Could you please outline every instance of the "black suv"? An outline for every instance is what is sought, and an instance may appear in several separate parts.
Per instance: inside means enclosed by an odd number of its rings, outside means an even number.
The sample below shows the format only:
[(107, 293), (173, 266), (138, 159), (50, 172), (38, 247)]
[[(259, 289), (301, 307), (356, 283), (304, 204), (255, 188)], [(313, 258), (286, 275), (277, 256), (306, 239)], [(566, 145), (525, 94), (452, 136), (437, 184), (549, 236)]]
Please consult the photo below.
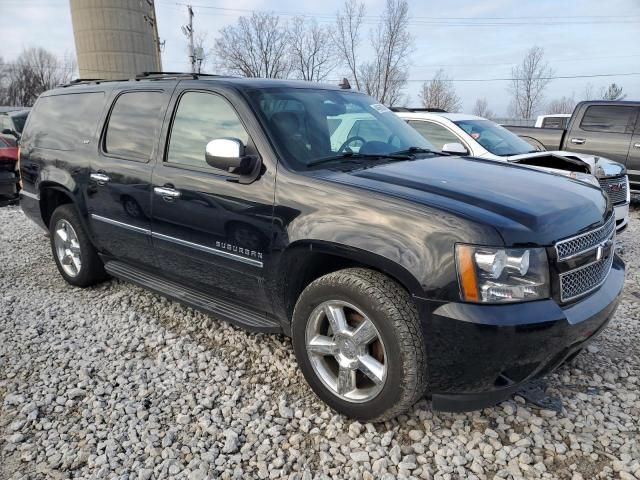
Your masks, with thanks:
[(53, 256), (62, 276), (72, 285), (87, 287), (111, 275), (143, 286), (250, 330), (289, 334), (302, 371), (314, 391), (337, 411), (365, 421), (394, 417), (428, 393), (435, 409), (462, 410), (482, 408), (506, 398), (528, 381), (548, 373), (578, 351), (604, 327), (615, 310), (623, 286), (624, 264), (614, 252), (615, 222), (611, 204), (600, 189), (567, 178), (518, 166), (434, 153), (428, 142), (387, 108), (362, 93), (303, 82), (180, 75), (154, 75), (122, 82), (85, 81), (48, 91), (39, 98), (27, 122), (21, 144), (22, 209), (50, 233)]

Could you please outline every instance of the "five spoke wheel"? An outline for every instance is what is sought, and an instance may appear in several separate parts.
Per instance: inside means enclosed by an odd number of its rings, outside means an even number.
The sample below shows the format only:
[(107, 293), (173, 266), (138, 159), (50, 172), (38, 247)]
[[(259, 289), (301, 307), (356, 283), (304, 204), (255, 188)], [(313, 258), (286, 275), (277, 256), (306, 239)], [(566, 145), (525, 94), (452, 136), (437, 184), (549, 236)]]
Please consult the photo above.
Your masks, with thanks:
[(66, 219), (61, 219), (55, 224), (54, 235), (54, 241), (55, 251), (61, 266), (67, 275), (74, 277), (78, 275), (82, 266), (80, 251), (80, 246), (76, 232), (70, 223)]
[(387, 371), (385, 348), (381, 336), (373, 322), (358, 308), (344, 301), (330, 300), (320, 304), (312, 312), (306, 327), (306, 349), (314, 371), (326, 386), (338, 396), (351, 402), (367, 402), (379, 394), (385, 382)]

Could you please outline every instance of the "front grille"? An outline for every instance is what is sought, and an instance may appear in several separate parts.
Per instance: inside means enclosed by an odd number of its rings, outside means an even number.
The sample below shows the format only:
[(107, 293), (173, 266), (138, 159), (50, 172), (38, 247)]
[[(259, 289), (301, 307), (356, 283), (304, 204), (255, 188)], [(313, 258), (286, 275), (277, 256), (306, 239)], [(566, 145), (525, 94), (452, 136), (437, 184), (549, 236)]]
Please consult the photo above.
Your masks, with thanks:
[(608, 257), (571, 271), (564, 273), (560, 275), (561, 301), (566, 302), (581, 296), (594, 290), (603, 284), (610, 271), (613, 261), (614, 255), (613, 251)]
[(627, 199), (627, 192), (628, 186), (627, 177), (623, 175), (623, 176), (603, 178), (599, 179), (599, 183), (602, 189), (609, 197), (614, 205), (626, 203)]
[(594, 248), (603, 242), (609, 239), (615, 230), (615, 216), (611, 215), (604, 225), (600, 227), (583, 234), (560, 241), (555, 246), (559, 262), (574, 255), (582, 253)]

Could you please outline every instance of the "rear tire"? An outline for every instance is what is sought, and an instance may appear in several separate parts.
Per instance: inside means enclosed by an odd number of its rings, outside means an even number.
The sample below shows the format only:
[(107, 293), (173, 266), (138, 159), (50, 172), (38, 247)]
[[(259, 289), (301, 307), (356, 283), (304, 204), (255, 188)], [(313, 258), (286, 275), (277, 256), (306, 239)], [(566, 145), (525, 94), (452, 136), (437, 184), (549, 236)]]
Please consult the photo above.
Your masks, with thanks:
[(426, 389), (426, 347), (416, 308), (409, 294), (397, 283), (385, 275), (375, 271), (359, 268), (350, 268), (331, 273), (319, 278), (306, 287), (300, 296), (294, 310), (292, 326), (292, 339), (295, 353), (302, 372), (312, 389), (321, 399), (338, 412), (362, 421), (384, 421), (403, 413), (422, 397)]
[(69, 284), (80, 287), (85, 287), (93, 285), (107, 278), (104, 266), (83, 228), (75, 208), (72, 204), (65, 204), (56, 208), (51, 217), (50, 224), (50, 240), (53, 256), (60, 273)]

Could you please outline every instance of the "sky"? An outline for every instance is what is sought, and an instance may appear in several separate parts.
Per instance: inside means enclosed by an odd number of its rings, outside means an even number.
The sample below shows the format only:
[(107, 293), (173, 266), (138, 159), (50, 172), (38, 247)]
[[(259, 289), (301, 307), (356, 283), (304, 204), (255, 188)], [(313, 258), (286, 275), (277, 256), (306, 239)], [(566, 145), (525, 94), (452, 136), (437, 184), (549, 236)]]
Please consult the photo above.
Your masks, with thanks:
[[(405, 90), (409, 106), (419, 106), (418, 93), (423, 81), (431, 79), (440, 67), (452, 79), (465, 111), (470, 112), (477, 98), (486, 97), (490, 110), (505, 116), (510, 99), (507, 81), (495, 79), (510, 78), (512, 66), (520, 61), (530, 47), (537, 45), (544, 48), (546, 59), (557, 77), (638, 73), (638, 75), (599, 76), (588, 78), (564, 78), (551, 81), (545, 93), (546, 102), (564, 96), (573, 96), (579, 101), (589, 82), (596, 91), (613, 82), (623, 86), (628, 99), (640, 100), (640, 0), (409, 0), (409, 31), (414, 39), (414, 50), (409, 59), (409, 81)], [(0, 18), (4, 19), (0, 34), (0, 56), (10, 63), (24, 47), (43, 47), (59, 55), (74, 54), (75, 49), (68, 0), (0, 0)], [(212, 46), (221, 29), (254, 10), (278, 13), (287, 19), (295, 15), (314, 17), (322, 24), (332, 25), (342, 1), (303, 2), (291, 0), (193, 0), (195, 31), (207, 34), (208, 45)], [(160, 39), (165, 42), (162, 57), (164, 71), (189, 71), (187, 40), (179, 28), (187, 22), (186, 0), (155, 0)], [(367, 21), (364, 27), (362, 57), (370, 56), (369, 30), (374, 29), (384, 7), (384, 0), (365, 0)], [(342, 78), (346, 70), (339, 68), (331, 75), (332, 79)]]

